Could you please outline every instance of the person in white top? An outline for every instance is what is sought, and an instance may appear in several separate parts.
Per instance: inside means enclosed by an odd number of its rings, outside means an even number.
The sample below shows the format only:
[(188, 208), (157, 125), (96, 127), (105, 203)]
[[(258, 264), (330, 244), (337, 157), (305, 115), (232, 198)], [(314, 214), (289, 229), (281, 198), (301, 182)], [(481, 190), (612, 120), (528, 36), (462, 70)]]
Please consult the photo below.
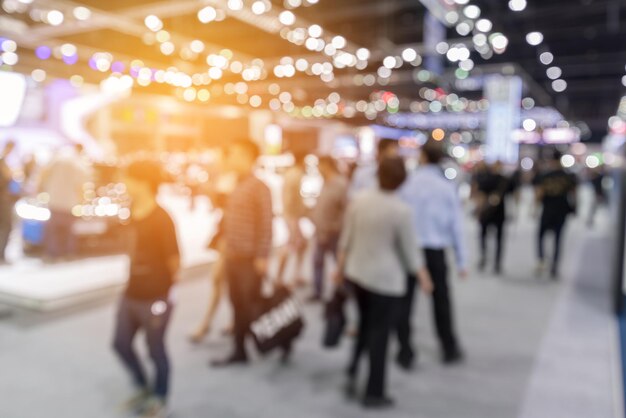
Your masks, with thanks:
[(399, 157), (381, 159), (378, 171), (379, 187), (359, 192), (348, 206), (344, 225), (339, 244), (338, 269), (335, 280), (340, 285), (345, 277), (353, 287), (359, 310), (359, 333), (348, 371), (348, 391), (351, 396), (354, 390), (359, 358), (364, 351), (368, 351), (370, 368), (366, 392), (363, 402), (366, 407), (387, 407), (392, 405), (392, 400), (385, 394), (385, 372), (389, 334), (396, 321), (396, 310), (407, 290), (407, 274), (415, 274), (423, 290), (428, 293), (432, 292), (432, 282), (422, 260), (412, 221), (411, 208), (400, 199), (395, 192), (406, 179), (406, 171), (403, 160)]
[(76, 255), (77, 247), (76, 240), (72, 232), (75, 217), (72, 213), (72, 209), (83, 201), (83, 186), (91, 178), (89, 168), (82, 157), (83, 145), (76, 144), (71, 152), (61, 151), (44, 170), (41, 175), (39, 191), (48, 195), (48, 205), (51, 215), (46, 225), (44, 235), (44, 243), (46, 259), (50, 261), (56, 261)]

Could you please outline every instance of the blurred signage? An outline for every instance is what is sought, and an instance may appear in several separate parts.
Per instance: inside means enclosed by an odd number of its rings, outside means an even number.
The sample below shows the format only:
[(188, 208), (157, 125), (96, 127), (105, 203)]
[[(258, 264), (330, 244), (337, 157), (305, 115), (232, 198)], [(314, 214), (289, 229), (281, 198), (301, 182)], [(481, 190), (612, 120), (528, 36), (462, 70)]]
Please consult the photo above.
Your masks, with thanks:
[(494, 75), (486, 78), (485, 83), (485, 96), (491, 105), (487, 113), (486, 134), (486, 160), (491, 162), (498, 161), (514, 164), (518, 161), (519, 145), (514, 139), (514, 132), (520, 125), (520, 105), (522, 90), (522, 79), (516, 76), (506, 76)]
[[(426, 13), (424, 20), (424, 44), (427, 54), (424, 60), (424, 68), (433, 73), (439, 75), (443, 74), (444, 67), (443, 56), (436, 52), (436, 45), (446, 40), (446, 27), (441, 23), (442, 17), (439, 19), (430, 11)], [(430, 3), (438, 3), (436, 0)]]
[(581, 141), (580, 140), (580, 130), (576, 128), (554, 128), (552, 129), (545, 129), (543, 132), (543, 139), (545, 143), (552, 144), (567, 144)]
[(518, 129), (513, 132), (513, 142), (520, 144), (537, 144), (541, 143), (546, 144), (568, 144), (580, 142), (580, 130), (576, 128), (552, 128), (543, 130), (543, 135), (538, 132), (528, 132), (522, 129)]

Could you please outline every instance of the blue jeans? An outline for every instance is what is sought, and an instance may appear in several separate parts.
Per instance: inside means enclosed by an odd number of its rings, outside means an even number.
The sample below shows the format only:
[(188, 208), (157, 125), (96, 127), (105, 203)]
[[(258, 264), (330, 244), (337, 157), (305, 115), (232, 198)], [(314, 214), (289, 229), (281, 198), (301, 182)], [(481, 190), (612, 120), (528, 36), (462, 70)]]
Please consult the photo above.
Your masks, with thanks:
[(315, 297), (322, 297), (323, 293), (323, 289), (325, 265), (325, 259), (327, 254), (330, 253), (336, 259), (337, 250), (339, 238), (339, 234), (330, 234), (322, 239), (318, 236), (315, 249), (313, 264), (314, 262), (314, 275)]
[(151, 358), (156, 370), (156, 380), (153, 392), (159, 397), (165, 399), (168, 392), (170, 365), (165, 346), (165, 334), (173, 306), (165, 300), (146, 301), (131, 299), (125, 296), (121, 300), (118, 312), (116, 329), (114, 339), (113, 348), (120, 358), (130, 373), (136, 386), (142, 389), (148, 388), (148, 382), (143, 368), (133, 347), (133, 341), (136, 334), (139, 330), (144, 330), (146, 334), (146, 340)]

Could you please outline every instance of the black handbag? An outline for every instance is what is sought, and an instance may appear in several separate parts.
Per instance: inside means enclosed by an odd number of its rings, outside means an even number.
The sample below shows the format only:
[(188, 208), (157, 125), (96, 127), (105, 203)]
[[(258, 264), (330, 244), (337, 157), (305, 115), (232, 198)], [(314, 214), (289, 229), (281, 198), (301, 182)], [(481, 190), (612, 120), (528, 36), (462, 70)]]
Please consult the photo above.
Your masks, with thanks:
[(337, 288), (331, 300), (325, 305), (325, 321), (326, 321), (322, 344), (326, 348), (333, 348), (338, 346), (345, 329), (346, 321), (345, 308), (344, 308), (347, 297), (346, 291), (342, 288)]
[(304, 323), (299, 303), (286, 287), (278, 287), (272, 296), (264, 299), (261, 307), (251, 324), (250, 329), (257, 347), (260, 352), (264, 354), (269, 352), (276, 348), (284, 348), (289, 346), (301, 333), (304, 327)]

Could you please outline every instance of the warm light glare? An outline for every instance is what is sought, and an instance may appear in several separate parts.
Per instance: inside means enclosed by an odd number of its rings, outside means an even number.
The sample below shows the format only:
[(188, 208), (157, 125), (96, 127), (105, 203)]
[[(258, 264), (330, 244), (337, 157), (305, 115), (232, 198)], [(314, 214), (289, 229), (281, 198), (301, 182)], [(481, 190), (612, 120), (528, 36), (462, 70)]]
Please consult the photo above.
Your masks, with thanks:
[(441, 141), (443, 140), (445, 136), (445, 132), (443, 129), (439, 128), (438, 128), (432, 131), (432, 138), (437, 141)]
[(88, 8), (81, 6), (73, 8), (73, 14), (76, 19), (82, 21), (88, 20), (91, 16), (91, 12)]
[(217, 13), (216, 9), (210, 6), (207, 6), (199, 11), (198, 13), (198, 17), (199, 21), (206, 24), (207, 23), (214, 21), (217, 17)]
[(64, 17), (63, 13), (57, 10), (52, 10), (48, 12), (46, 16), (46, 20), (49, 24), (53, 26), (57, 26), (63, 23), (64, 19)]

